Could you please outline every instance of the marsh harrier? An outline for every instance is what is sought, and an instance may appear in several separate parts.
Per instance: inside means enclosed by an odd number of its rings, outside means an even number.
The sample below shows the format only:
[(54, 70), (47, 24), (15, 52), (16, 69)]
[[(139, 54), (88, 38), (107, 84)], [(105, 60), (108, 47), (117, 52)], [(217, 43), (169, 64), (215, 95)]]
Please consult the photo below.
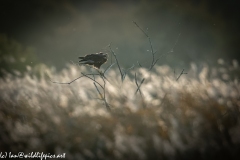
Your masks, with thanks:
[(107, 60), (107, 53), (103, 53), (102, 52), (98, 53), (85, 55), (84, 57), (79, 57), (80, 61), (78, 61), (82, 64), (93, 65), (95, 68), (99, 69), (101, 65), (105, 63)]

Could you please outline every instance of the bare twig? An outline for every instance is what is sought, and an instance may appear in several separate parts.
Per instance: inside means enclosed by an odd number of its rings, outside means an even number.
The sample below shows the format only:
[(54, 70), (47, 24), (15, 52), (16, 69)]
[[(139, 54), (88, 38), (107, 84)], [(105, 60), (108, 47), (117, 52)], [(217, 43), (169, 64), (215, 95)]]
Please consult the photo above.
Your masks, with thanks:
[(178, 42), (179, 38), (181, 34), (180, 32), (173, 46), (170, 50), (170, 51), (167, 52), (160, 55), (155, 61), (153, 67), (160, 59), (160, 58), (168, 54), (169, 53), (170, 53), (174, 52), (174, 48), (175, 48)]
[[(52, 83), (63, 84), (68, 84), (69, 85), (79, 79), (85, 76), (78, 76), (80, 77), (76, 78), (73, 80), (69, 82), (59, 82), (53, 81), (49, 78)], [(94, 75), (92, 74), (84, 74), (87, 75)], [(99, 74), (94, 74), (97, 75)]]
[[(151, 49), (152, 59), (152, 61), (150, 65), (148, 70), (151, 71), (152, 69), (158, 61), (161, 58), (155, 59), (155, 57), (156, 51), (154, 51), (151, 39), (149, 35), (134, 21), (133, 22), (143, 33), (148, 39), (149, 44)], [(144, 103), (144, 99), (140, 88), (143, 83), (145, 80), (145, 78), (142, 79), (140, 83), (141, 84), (138, 84), (137, 79), (136, 72), (135, 75), (135, 81), (137, 88), (136, 93), (135, 91), (135, 96), (139, 90), (139, 92), (142, 98), (142, 99)], [(143, 66), (137, 61), (137, 64), (141, 67)], [(145, 105), (144, 106), (145, 108)]]
[(155, 60), (155, 58), (156, 50), (154, 53), (154, 51), (151, 39), (147, 33), (134, 21), (133, 22), (144, 34), (148, 39), (150, 45), (152, 57), (152, 61), (150, 66), (149, 69), (149, 70), (153, 70), (152, 69), (159, 59)]
[(135, 96), (139, 90), (139, 92), (143, 103), (143, 108), (146, 108), (146, 106), (142, 92), (140, 88), (143, 83), (145, 79), (145, 78), (142, 79), (140, 83), (141, 84), (138, 84), (137, 79), (136, 72), (135, 75), (135, 81), (137, 88), (137, 89), (135, 93)]
[[(97, 91), (101, 98), (100, 100), (104, 101), (106, 107), (110, 112), (110, 106), (107, 102), (106, 97), (106, 81), (108, 81), (110, 83), (105, 76), (105, 73), (109, 72), (107, 71), (116, 63), (114, 63), (112, 64), (106, 68), (107, 69), (103, 72), (100, 70), (90, 66), (89, 67), (94, 69), (99, 73), (94, 73), (86, 74), (81, 72), (82, 75), (69, 82), (57, 82), (53, 81), (49, 78), (52, 83), (63, 84), (70, 84), (79, 79), (83, 77), (85, 77), (93, 81), (93, 83)], [(95, 78), (96, 75), (101, 77), (101, 78), (103, 81), (103, 85), (98, 82)], [(101, 93), (98, 86), (97, 87), (97, 83), (101, 88), (103, 93)], [(89, 77), (92, 76), (94, 77)]]
[(178, 77), (177, 77), (176, 81), (178, 81), (180, 77), (184, 74), (187, 74), (186, 72), (184, 73), (184, 68)]
[(128, 71), (133, 68), (134, 68), (134, 63), (133, 66), (128, 69), (127, 68), (125, 72), (124, 69), (121, 69), (119, 62), (115, 53), (112, 49), (111, 46), (111, 42), (109, 45), (109, 48), (116, 61), (117, 65), (121, 75), (121, 79), (123, 83), (124, 80), (127, 72)]
[(116, 55), (114, 51), (113, 51), (111, 47), (111, 42), (109, 45), (109, 48), (115, 59), (117, 63), (117, 65), (121, 75), (121, 79), (123, 83), (123, 74), (120, 66)]
[(106, 88), (106, 82), (103, 76), (101, 76), (102, 79), (104, 83), (103, 88), (103, 95), (102, 95), (97, 86), (94, 81), (94, 84), (97, 90), (101, 97), (101, 100), (104, 101), (105, 105), (109, 112), (110, 110), (111, 112), (110, 106), (107, 101), (106, 98), (106, 91), (105, 86)]
[(94, 85), (101, 98), (100, 100), (104, 99), (104, 98), (98, 88), (95, 82), (93, 82)]
[(122, 68), (123, 72), (123, 81), (125, 79), (127, 72), (135, 67), (134, 64), (129, 68), (125, 70), (123, 69)]
[(109, 65), (105, 71), (103, 72), (104, 76), (106, 72), (107, 73), (110, 68), (114, 65), (115, 65), (115, 63), (111, 63), (111, 65)]
[(158, 62), (160, 58), (157, 58), (153, 64), (152, 66), (153, 66)]
[(179, 38), (181, 35), (181, 34), (180, 32), (175, 43), (173, 47), (170, 52), (174, 52), (174, 49), (178, 42)]
[(137, 60), (137, 64), (140, 66), (138, 67), (142, 67), (142, 66)]
[(134, 21), (132, 22), (144, 33), (146, 37), (149, 37), (147, 33)]
[(136, 95), (139, 90), (139, 92), (142, 97), (142, 93), (140, 89), (140, 88), (143, 83), (145, 79), (145, 78), (142, 79), (139, 85), (137, 81), (136, 72), (135, 75), (135, 81), (137, 88), (137, 90), (135, 92)]
[(69, 84), (69, 85), (75, 81), (83, 77), (84, 76), (81, 76), (69, 82), (60, 82), (52, 81), (51, 79), (49, 80), (53, 83), (62, 84)]
[(127, 69), (123, 72), (127, 73), (127, 72), (135, 67), (134, 63), (130, 68)]
[[(106, 98), (106, 90), (105, 92), (106, 88), (105, 89), (106, 86), (106, 82), (104, 77), (102, 77), (104, 76), (100, 74), (100, 76), (102, 79), (104, 83), (102, 86), (99, 82), (98, 83), (95, 79), (95, 78), (96, 77), (92, 78), (87, 75), (83, 73), (82, 72), (83, 76), (84, 76), (92, 80), (95, 87), (97, 91), (100, 96), (102, 101), (104, 101), (106, 107), (110, 112), (111, 108), (110, 110), (110, 105), (107, 103)], [(103, 92), (103, 94), (102, 94), (96, 84), (97, 84), (102, 88)]]
[(90, 79), (96, 83), (103, 89), (105, 88), (100, 84), (100, 83), (95, 80), (95, 77), (94, 79), (88, 76), (87, 74), (81, 73), (82, 75)]

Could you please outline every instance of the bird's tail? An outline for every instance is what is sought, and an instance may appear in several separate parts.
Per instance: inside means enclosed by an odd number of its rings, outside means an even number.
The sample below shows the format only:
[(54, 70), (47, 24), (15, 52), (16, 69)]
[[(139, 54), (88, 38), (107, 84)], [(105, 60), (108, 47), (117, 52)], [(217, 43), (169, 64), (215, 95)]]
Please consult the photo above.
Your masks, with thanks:
[(79, 57), (79, 62), (86, 62), (85, 57)]

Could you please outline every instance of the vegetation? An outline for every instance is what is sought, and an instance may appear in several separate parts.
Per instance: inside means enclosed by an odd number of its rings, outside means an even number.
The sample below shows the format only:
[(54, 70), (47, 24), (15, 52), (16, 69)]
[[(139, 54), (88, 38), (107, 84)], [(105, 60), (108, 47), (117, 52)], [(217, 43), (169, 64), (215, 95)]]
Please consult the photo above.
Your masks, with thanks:
[[(219, 60), (219, 66), (211, 69), (207, 66), (201, 68), (193, 63), (187, 75), (183, 75), (176, 81), (182, 70), (175, 71), (167, 66), (156, 66), (150, 71), (142, 67), (130, 70), (122, 83), (118, 68), (112, 69), (105, 73), (107, 80), (103, 81), (102, 76), (96, 76), (94, 81), (85, 76), (69, 84), (53, 84), (49, 78), (61, 82), (69, 82), (83, 74), (89, 73), (89, 69), (83, 66), (69, 65), (58, 74), (54, 69), (44, 66), (38, 70), (42, 71), (39, 77), (35, 76), (34, 68), (28, 66), (26, 72), (15, 75), (8, 73), (5, 77), (0, 79), (0, 122), (1, 126), (0, 135), (0, 150), (15, 153), (20, 152), (39, 152), (61, 154), (66, 152), (66, 159), (139, 159), (239, 159), (240, 141), (239, 137), (240, 129), (240, 123), (239, 119), (240, 111), (240, 89), (238, 73), (240, 68), (235, 60), (232, 65), (226, 66), (223, 60)], [(112, 111), (107, 110), (106, 105), (96, 88), (96, 81), (102, 85), (106, 82), (105, 91), (105, 98)], [(138, 87), (135, 83), (135, 74), (144, 76), (145, 80), (140, 87), (142, 95), (135, 93)], [(138, 82), (143, 79), (137, 77)]]

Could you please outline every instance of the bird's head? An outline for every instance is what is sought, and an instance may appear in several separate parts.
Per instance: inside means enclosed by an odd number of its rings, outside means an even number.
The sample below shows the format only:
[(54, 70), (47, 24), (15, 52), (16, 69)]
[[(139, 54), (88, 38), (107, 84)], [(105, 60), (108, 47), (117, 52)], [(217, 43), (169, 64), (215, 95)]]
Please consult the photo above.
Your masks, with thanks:
[(99, 52), (100, 55), (108, 57), (108, 54), (107, 53)]
[(107, 55), (107, 53), (99, 52), (100, 55)]

